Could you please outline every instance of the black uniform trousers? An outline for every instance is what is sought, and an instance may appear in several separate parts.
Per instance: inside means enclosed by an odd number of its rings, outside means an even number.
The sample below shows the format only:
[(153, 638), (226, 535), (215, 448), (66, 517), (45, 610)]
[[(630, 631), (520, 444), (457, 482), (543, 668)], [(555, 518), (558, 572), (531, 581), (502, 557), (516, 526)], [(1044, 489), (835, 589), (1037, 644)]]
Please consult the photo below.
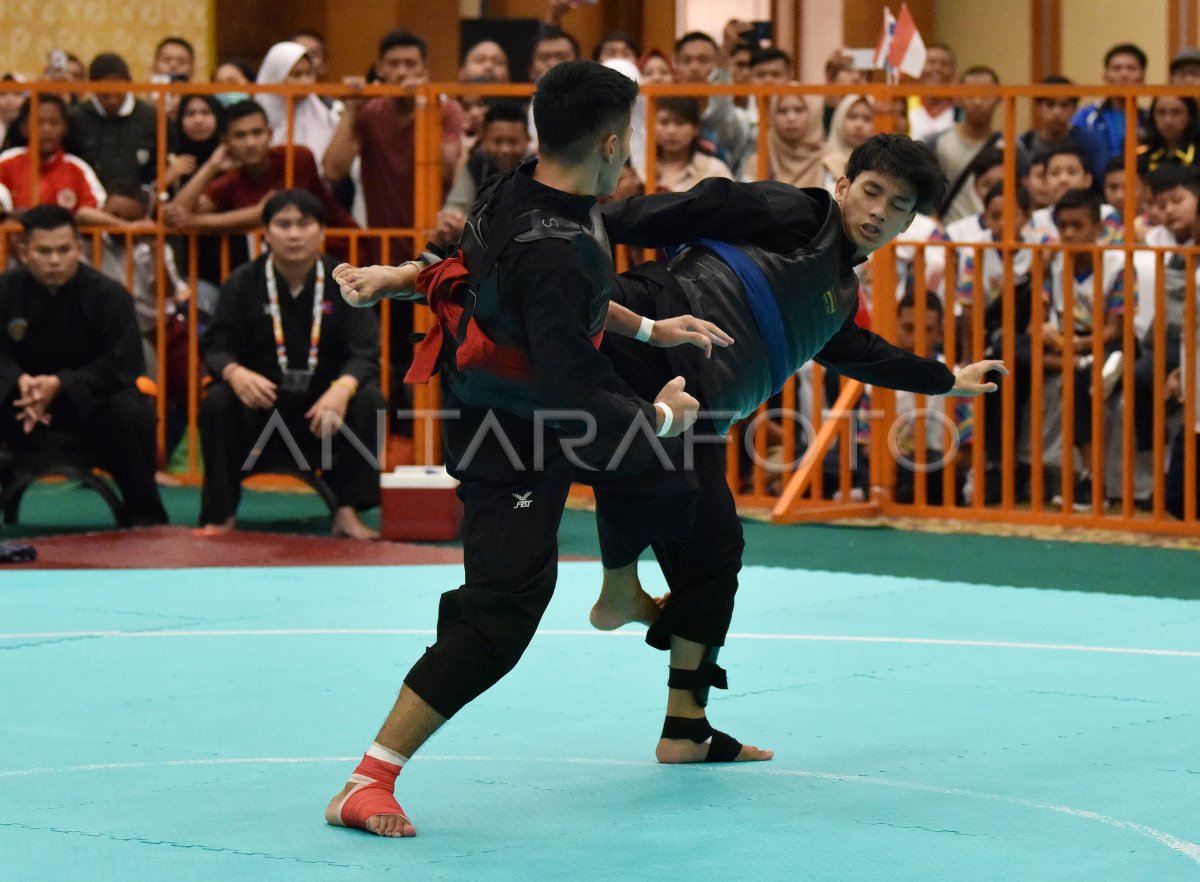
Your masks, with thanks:
[[(448, 469), (460, 482), (457, 492), (465, 507), (462, 531), (465, 577), (462, 585), (441, 595), (436, 639), (407, 674), (404, 682), (439, 714), (448, 718), (497, 682), (515, 666), (528, 645), (553, 594), (557, 576), (557, 532), (576, 467), (553, 445), (548, 445), (542, 468), (534, 468), (529, 456), (530, 423), (499, 412), (499, 425), (523, 468), (514, 468), (497, 434), (483, 429), (487, 411), (463, 406), (461, 419), (444, 420), (443, 431)], [(442, 404), (451, 408), (459, 406), (447, 389)]]
[[(661, 616), (647, 632), (647, 643), (658, 649), (669, 650), (671, 634), (705, 645), (722, 646), (731, 621), (744, 547), (744, 535), (726, 475), (726, 441), (702, 418), (671, 454), (669, 469), (655, 459), (649, 472), (634, 480), (605, 481), (594, 484), (599, 538), (604, 566), (613, 569), (631, 563), (647, 548), (652, 549), (671, 591)], [(653, 400), (664, 385), (681, 372), (680, 363), (669, 358), (667, 351), (608, 334), (601, 349), (610, 359), (618, 376), (645, 400)], [(643, 303), (635, 310), (654, 318), (670, 317), (671, 311), (657, 314)], [(683, 367), (688, 392), (698, 393), (697, 385)]]
[[(579, 453), (568, 456), (557, 430), (546, 428), (542, 447), (536, 445), (534, 424), (511, 414), (464, 406), (444, 387), (443, 407), (459, 410), (461, 417), (442, 422), (448, 470), (461, 482), (457, 492), (464, 504), (463, 539), (465, 583), (441, 595), (436, 639), (405, 677), (406, 684), (438, 713), (448, 718), (497, 682), (515, 666), (532, 639), (556, 586), (558, 551), (557, 534), (571, 484), (575, 479), (595, 486), (605, 566), (631, 564), (651, 542), (686, 536), (696, 502), (695, 477), (661, 468), (646, 469), (641, 460), (622, 469), (612, 458), (598, 462)], [(670, 438), (663, 443), (664, 457), (681, 458), (683, 446)], [(695, 586), (672, 586), (685, 598)], [(680, 608), (688, 604), (673, 600), (670, 606)], [(710, 632), (725, 632), (718, 623)]]
[[(322, 469), (322, 441), (309, 430), (309, 420), (303, 416), (319, 396), (311, 393), (301, 395), (280, 390), (274, 408), (268, 410), (250, 409), (241, 402), (228, 384), (219, 381), (209, 388), (199, 410), (199, 425), (204, 463), (200, 524), (220, 524), (235, 515), (241, 496), (241, 482), (249, 472), (319, 470), (335, 496), (338, 505), (363, 510), (379, 505), (378, 467), (342, 432), (336, 432), (332, 439), (330, 468)], [(374, 384), (363, 385), (349, 403), (344, 420), (345, 427), (373, 457), (377, 457), (377, 414), (386, 408), (381, 392)], [(243, 469), (253, 448), (263, 434), (274, 412), (278, 412), (302, 457), (298, 461), (278, 427), (273, 429), (251, 470)]]
[(0, 422), (0, 441), (15, 451), (52, 455), (52, 449), (65, 441), (85, 450), (95, 465), (109, 472), (120, 491), (128, 515), (132, 523), (141, 525), (166, 523), (167, 517), (155, 480), (156, 454), (156, 418), (152, 401), (132, 386), (97, 399), (86, 417), (81, 417), (64, 398), (51, 403), (51, 426), (38, 426), (28, 435), (24, 433), (19, 422), (11, 417), (17, 413), (12, 405), (17, 395), (11, 396), (5, 408), (8, 414)]

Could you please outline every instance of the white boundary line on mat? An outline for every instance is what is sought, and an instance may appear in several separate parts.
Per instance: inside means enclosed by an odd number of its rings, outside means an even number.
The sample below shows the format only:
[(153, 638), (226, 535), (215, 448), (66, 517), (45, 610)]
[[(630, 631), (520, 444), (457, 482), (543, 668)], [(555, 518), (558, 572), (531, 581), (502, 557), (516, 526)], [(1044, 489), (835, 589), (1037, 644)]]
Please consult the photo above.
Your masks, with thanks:
[[(942, 646), (1078, 652), (1200, 658), (1200, 650), (1186, 650), (1043, 643), (887, 636), (830, 635), (731, 632), (726, 638), (753, 640), (864, 643)], [(0, 641), (107, 638), (269, 637), (322, 636), (436, 636), (436, 631), (431, 629), (315, 628), (311, 629), (252, 629), (124, 631), (110, 630), (12, 633), (0, 633)], [(542, 629), (537, 632), (538, 636), (642, 637), (639, 631), (620, 631), (602, 632), (590, 629)]]
[[(1109, 816), (1085, 809), (959, 788), (949, 788), (877, 777), (814, 771), (763, 768), (754, 770), (773, 776), (806, 778), (836, 783), (864, 784), (932, 794), (938, 796), (968, 798), (1051, 812), (1084, 820), (1094, 821), (1117, 829), (1126, 830), (1150, 839), (1200, 864), (1200, 845), (1139, 823)], [(149, 768), (234, 765), (348, 763), (356, 761), (360, 757), (348, 756), (329, 756), (325, 757), (295, 757), (216, 758), (154, 762), (111, 763), (51, 768), (0, 771), (0, 778), (110, 770), (139, 770)], [(419, 760), (449, 762), (529, 762), (545, 764), (652, 767), (660, 765), (652, 762), (601, 758), (552, 758), (434, 755), (422, 754)]]

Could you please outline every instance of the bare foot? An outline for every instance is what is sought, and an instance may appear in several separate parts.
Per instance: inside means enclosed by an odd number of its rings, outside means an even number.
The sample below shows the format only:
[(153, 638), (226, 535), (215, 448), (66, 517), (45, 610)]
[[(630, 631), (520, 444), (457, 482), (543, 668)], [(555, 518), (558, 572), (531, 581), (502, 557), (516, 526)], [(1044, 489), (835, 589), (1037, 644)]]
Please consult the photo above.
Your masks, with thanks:
[[(662, 764), (702, 763), (708, 754), (709, 742), (698, 743), (690, 739), (668, 739), (664, 738), (659, 740), (655, 751), (657, 760)], [(773, 750), (761, 750), (751, 745), (743, 745), (734, 762), (765, 761), (773, 758)]]
[(639, 587), (634, 594), (613, 592), (602, 589), (600, 597), (590, 612), (589, 621), (594, 628), (604, 631), (610, 631), (631, 623), (650, 625), (656, 621), (661, 613), (661, 604)]
[(332, 521), (332, 536), (341, 537), (367, 541), (378, 540), (380, 536), (379, 532), (369, 527), (363, 522), (354, 508), (350, 506), (341, 506), (335, 512)]
[(235, 519), (231, 517), (222, 522), (205, 524), (193, 531), (194, 535), (207, 536), (218, 536), (230, 533), (235, 529)]
[[(368, 816), (362, 829), (379, 836), (398, 838), (416, 836), (416, 830), (407, 817), (401, 813), (382, 812)], [(339, 817), (339, 807), (356, 784), (348, 782), (340, 793), (334, 796), (325, 812), (325, 819), (330, 825), (348, 827)]]

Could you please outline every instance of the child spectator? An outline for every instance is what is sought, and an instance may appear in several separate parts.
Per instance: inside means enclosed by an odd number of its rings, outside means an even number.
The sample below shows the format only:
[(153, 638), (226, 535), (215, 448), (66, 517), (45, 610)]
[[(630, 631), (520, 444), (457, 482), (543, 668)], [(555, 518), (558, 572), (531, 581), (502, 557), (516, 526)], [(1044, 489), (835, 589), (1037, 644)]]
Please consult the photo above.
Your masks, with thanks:
[[(1001, 327), (1001, 306), (1004, 283), (1004, 263), (1001, 250), (997, 248), (961, 248), (957, 255), (957, 301), (961, 310), (961, 330), (958, 337), (962, 352), (970, 351), (965, 344), (974, 326), (973, 311), (977, 306), (985, 308), (984, 331), (988, 351), (998, 351), (999, 341), (990, 342)], [(946, 237), (954, 243), (996, 243), (1003, 240), (1004, 185), (997, 181), (984, 195), (982, 201), (985, 207), (981, 213), (955, 222), (946, 227)], [(1013, 265), (1014, 284), (1018, 287), (1018, 296), (1016, 328), (1022, 330), (1028, 325), (1030, 309), (1028, 303), (1031, 254), (1028, 249), (1014, 252)], [(1017, 188), (1014, 219), (1018, 241), (1024, 241), (1024, 229), (1028, 220), (1030, 208), (1029, 193), (1022, 187)], [(982, 257), (982, 293), (977, 293), (977, 255)]]
[(1052, 201), (1049, 197), (1049, 189), (1045, 178), (1046, 162), (1045, 154), (1036, 154), (1031, 157), (1028, 169), (1021, 179), (1021, 183), (1029, 191), (1032, 212), (1052, 205)]
[[(1186, 262), (1182, 251), (1169, 251), (1161, 255), (1148, 251), (1135, 253), (1135, 262), (1140, 282), (1146, 294), (1139, 303), (1136, 325), (1141, 344), (1140, 352), (1135, 367), (1135, 416), (1139, 451), (1152, 448), (1154, 412), (1163, 405), (1154, 398), (1154, 364), (1156, 359), (1154, 326), (1156, 321), (1165, 324), (1166, 346), (1161, 356), (1168, 374), (1179, 367), (1183, 336), (1185, 303), (1187, 292)], [(1148, 175), (1152, 197), (1163, 219), (1163, 225), (1150, 228), (1146, 236), (1146, 244), (1150, 246), (1186, 249), (1194, 246), (1198, 207), (1200, 203), (1200, 168), (1165, 165)], [(1156, 316), (1156, 283), (1160, 264), (1164, 275), (1165, 314)]]
[[(1057, 204), (1068, 191), (1079, 189), (1092, 189), (1093, 177), (1088, 165), (1088, 158), (1083, 148), (1073, 145), (1066, 145), (1052, 150), (1045, 154), (1045, 172), (1046, 192), (1052, 206)], [(1114, 207), (1103, 202), (1100, 207), (1104, 240), (1103, 244), (1121, 244), (1124, 234), (1123, 220)], [(1055, 222), (1056, 213), (1053, 206), (1035, 210), (1030, 218), (1033, 232), (1045, 241), (1057, 241), (1059, 237)]]
[[(1126, 307), (1125, 260), (1122, 250), (1104, 249), (1097, 255), (1091, 250), (1071, 252), (1073, 267), (1073, 307), (1070, 315), (1066, 314), (1066, 259), (1063, 253), (1056, 254), (1047, 273), (1049, 304), (1048, 320), (1043, 330), (1044, 364), (1046, 372), (1074, 371), (1074, 399), (1073, 440), (1084, 466), (1076, 475), (1074, 501), (1079, 510), (1090, 510), (1092, 502), (1092, 477), (1090, 471), (1092, 443), (1092, 383), (1094, 374), (1092, 354), (1093, 337), (1100, 336), (1107, 356), (1101, 372), (1105, 400), (1109, 397), (1120, 379), (1122, 359), (1120, 352), (1123, 312)], [(1063, 245), (1109, 245), (1102, 221), (1100, 196), (1089, 189), (1073, 189), (1063, 195), (1054, 209), (1054, 220)], [(1073, 363), (1064, 362), (1064, 332), (1069, 326), (1073, 335)], [(1100, 327), (1094, 323), (1094, 307), (1097, 297), (1102, 299), (1104, 320)], [(1131, 299), (1136, 303), (1136, 289)]]
[[(896, 482), (893, 496), (898, 503), (915, 502), (915, 475), (919, 469), (925, 473), (927, 504), (940, 505), (944, 502), (944, 469), (955, 469), (954, 485), (957, 504), (962, 504), (966, 470), (955, 467), (970, 464), (970, 456), (962, 450), (970, 441), (971, 407), (964, 400), (958, 399), (953, 409), (952, 424), (946, 423), (946, 396), (926, 396), (922, 410), (917, 409), (917, 395), (899, 390), (895, 394), (896, 420), (889, 435), (891, 453), (897, 459)], [(905, 351), (945, 360), (940, 351), (944, 337), (944, 311), (942, 302), (935, 292), (927, 292), (925, 300), (924, 349), (918, 353), (917, 344), (918, 309), (914, 292), (908, 291), (898, 304), (896, 345)], [(924, 464), (917, 463), (917, 433), (921, 416), (924, 420), (926, 456)], [(956, 454), (953, 461), (946, 463), (946, 428), (953, 433), (951, 451)]]

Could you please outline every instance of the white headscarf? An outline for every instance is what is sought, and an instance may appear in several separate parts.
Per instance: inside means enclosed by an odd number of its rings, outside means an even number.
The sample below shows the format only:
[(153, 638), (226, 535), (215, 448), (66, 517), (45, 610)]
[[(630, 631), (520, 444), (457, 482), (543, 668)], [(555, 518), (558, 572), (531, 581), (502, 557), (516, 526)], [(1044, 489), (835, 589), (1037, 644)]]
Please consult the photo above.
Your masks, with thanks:
[[(645, 182), (646, 148), (646, 98), (639, 93), (632, 112), (632, 130), (630, 148), (631, 164), (641, 181)], [(609, 58), (602, 64), (623, 74), (640, 85), (641, 77), (638, 67), (632, 62), (622, 58)]]
[[(336, 126), (338, 115), (312, 94), (294, 99), (293, 143), (307, 147), (314, 155), (318, 168)], [(271, 85), (284, 82), (294, 67), (308, 51), (299, 43), (287, 41), (274, 44), (264, 58), (256, 77), (256, 84)], [(255, 97), (266, 111), (268, 122), (273, 131), (272, 145), (285, 144), (287, 137), (286, 97), (278, 94), (260, 94)]]

